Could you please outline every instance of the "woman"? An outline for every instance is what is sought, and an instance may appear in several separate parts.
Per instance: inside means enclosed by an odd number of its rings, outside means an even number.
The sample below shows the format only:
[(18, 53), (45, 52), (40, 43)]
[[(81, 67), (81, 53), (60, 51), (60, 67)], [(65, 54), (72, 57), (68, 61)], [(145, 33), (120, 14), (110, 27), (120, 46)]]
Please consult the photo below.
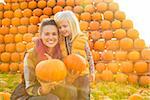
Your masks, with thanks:
[[(62, 52), (62, 56), (63, 58), (67, 56), (68, 55), (73, 53), (78, 54), (82, 56), (86, 59), (88, 60), (90, 67), (90, 76), (91, 74), (93, 81), (94, 79), (94, 64), (93, 59), (89, 48), (88, 41), (87, 43), (88, 38), (87, 34), (81, 32), (78, 20), (73, 12), (69, 11), (61, 11), (63, 12), (58, 12), (58, 13), (54, 15), (54, 19), (56, 22), (58, 26), (60, 35), (60, 42), (59, 40), (61, 50)], [(87, 70), (75, 80), (73, 84), (77, 87), (78, 91), (78, 100), (89, 100), (89, 79), (88, 77), (89, 71)]]
[[(40, 31), (40, 38), (36, 39), (35, 42), (35, 47), (29, 50), (26, 54), (24, 60), (24, 72), (25, 90), (28, 94), (28, 98), (26, 99), (22, 99), (25, 97), (23, 96), (18, 99), (19, 100), (63, 100), (64, 98), (67, 99), (76, 98), (76, 92), (75, 88), (70, 86), (60, 85), (54, 89), (51, 89), (57, 84), (42, 82), (38, 80), (37, 79), (35, 75), (35, 68), (38, 63), (43, 60), (52, 59), (61, 59), (61, 51), (59, 45), (59, 38), (57, 26), (54, 20), (50, 19), (45, 19), (45, 20), (41, 22), (40, 28), (39, 33)], [(66, 92), (70, 95), (68, 96), (67, 94), (67, 96), (62, 92)], [(59, 91), (62, 91), (61, 96), (59, 92)], [(62, 90), (65, 90), (63, 91)]]

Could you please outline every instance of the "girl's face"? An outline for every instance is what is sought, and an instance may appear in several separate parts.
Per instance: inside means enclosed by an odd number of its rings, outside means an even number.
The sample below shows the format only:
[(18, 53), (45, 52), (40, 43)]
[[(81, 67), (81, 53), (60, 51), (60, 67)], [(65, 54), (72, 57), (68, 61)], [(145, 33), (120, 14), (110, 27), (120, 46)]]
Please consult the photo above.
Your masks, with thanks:
[(60, 22), (62, 23), (59, 24), (59, 30), (60, 34), (64, 36), (65, 37), (69, 36), (70, 34), (71, 36), (71, 30), (67, 21), (68, 20), (64, 20)]
[(43, 44), (50, 48), (55, 47), (58, 42), (58, 30), (56, 26), (54, 25), (47, 25), (42, 28), (41, 38), (43, 42)]

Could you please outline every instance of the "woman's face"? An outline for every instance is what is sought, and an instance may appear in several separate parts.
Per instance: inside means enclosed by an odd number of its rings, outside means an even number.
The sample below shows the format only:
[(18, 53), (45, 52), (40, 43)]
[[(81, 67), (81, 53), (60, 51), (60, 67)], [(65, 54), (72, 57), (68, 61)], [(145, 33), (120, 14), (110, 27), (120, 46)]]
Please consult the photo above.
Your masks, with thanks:
[(59, 26), (59, 30), (60, 34), (64, 36), (65, 37), (69, 36), (70, 34), (71, 36), (71, 30), (67, 21), (68, 20), (64, 20), (60, 22)]
[(58, 42), (58, 30), (56, 26), (54, 25), (47, 25), (42, 28), (41, 38), (43, 42), (43, 44), (50, 48), (55, 47)]

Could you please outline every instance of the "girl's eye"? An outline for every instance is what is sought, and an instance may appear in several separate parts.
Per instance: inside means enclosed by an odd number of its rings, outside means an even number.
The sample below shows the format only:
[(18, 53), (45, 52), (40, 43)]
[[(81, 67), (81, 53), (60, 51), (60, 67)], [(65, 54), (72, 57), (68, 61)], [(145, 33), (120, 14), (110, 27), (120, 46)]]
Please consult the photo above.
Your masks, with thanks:
[(53, 32), (52, 35), (57, 35), (57, 33)]

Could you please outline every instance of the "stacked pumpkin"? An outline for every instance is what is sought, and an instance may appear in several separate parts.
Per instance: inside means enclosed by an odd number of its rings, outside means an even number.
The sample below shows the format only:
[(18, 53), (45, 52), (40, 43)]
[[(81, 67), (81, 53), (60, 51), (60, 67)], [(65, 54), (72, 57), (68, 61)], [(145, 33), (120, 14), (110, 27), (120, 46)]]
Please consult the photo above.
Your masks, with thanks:
[[(118, 82), (123, 82), (127, 81), (131, 83), (137, 83), (139, 80), (142, 85), (144, 80), (150, 80), (150, 76), (146, 74), (150, 72), (149, 62), (150, 58), (149, 53), (150, 53), (150, 49), (145, 46), (144, 40), (139, 38), (139, 33), (134, 27), (133, 23), (130, 19), (126, 19), (126, 16), (124, 12), (119, 10), (119, 5), (111, 0), (5, 0), (6, 5), (0, 4), (0, 61), (2, 62), (0, 65), (0, 71), (3, 72), (14, 71), (18, 71), (18, 70), (22, 71), (23, 67), (22, 61), (23, 61), (24, 52), (32, 47), (33, 47), (32, 37), (39, 36), (38, 29), (38, 25), (43, 18), (47, 18), (52, 16), (56, 13), (63, 10), (70, 10), (74, 12), (79, 20), (81, 30), (89, 34), (89, 45), (91, 49), (93, 56), (95, 64), (97, 80), (101, 80), (110, 81), (114, 80), (114, 75), (116, 76), (115, 79)], [(148, 82), (143, 84), (149, 84), (149, 81)]]

